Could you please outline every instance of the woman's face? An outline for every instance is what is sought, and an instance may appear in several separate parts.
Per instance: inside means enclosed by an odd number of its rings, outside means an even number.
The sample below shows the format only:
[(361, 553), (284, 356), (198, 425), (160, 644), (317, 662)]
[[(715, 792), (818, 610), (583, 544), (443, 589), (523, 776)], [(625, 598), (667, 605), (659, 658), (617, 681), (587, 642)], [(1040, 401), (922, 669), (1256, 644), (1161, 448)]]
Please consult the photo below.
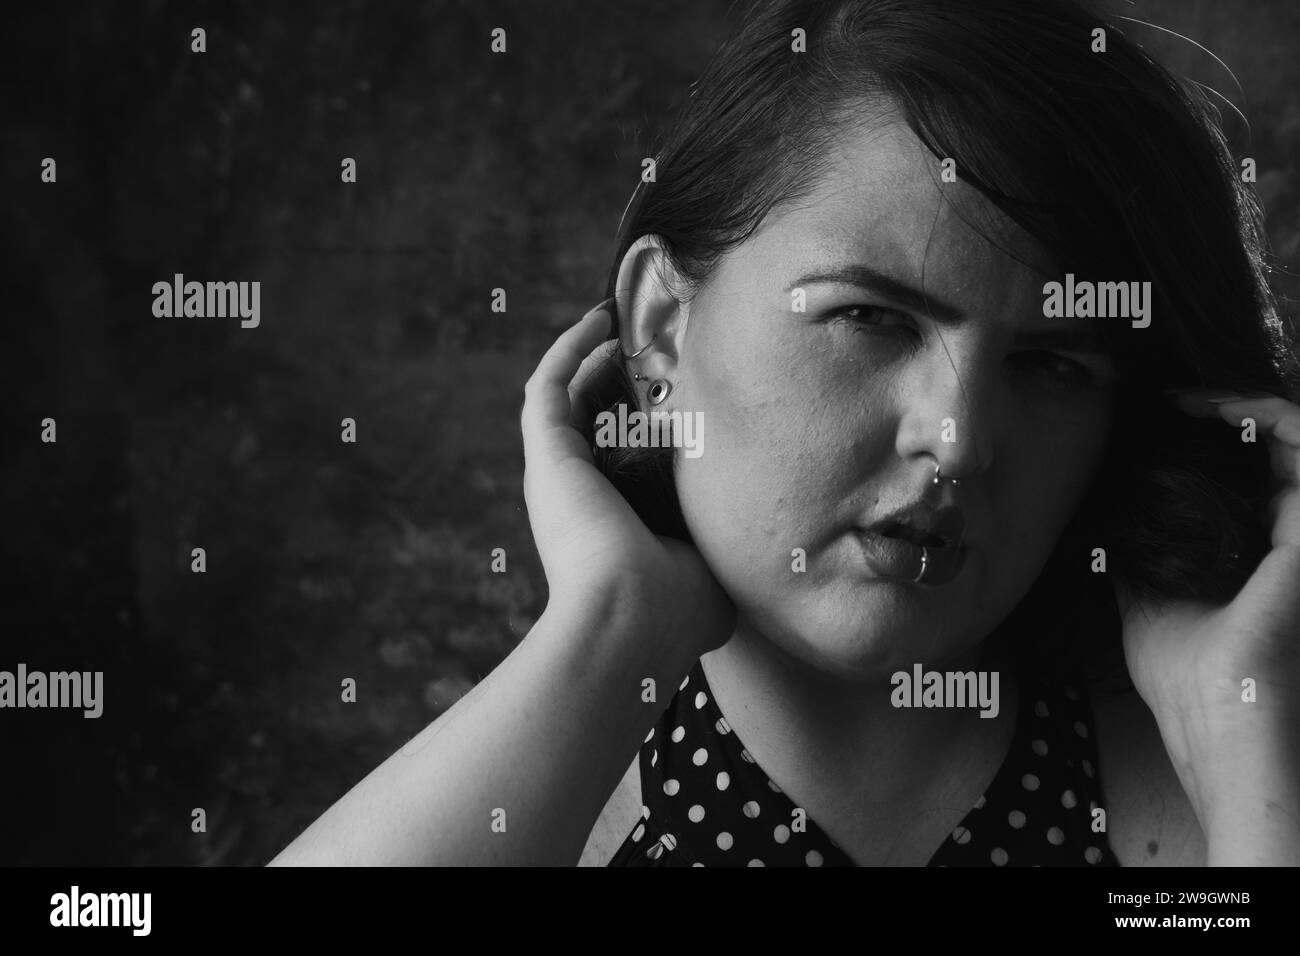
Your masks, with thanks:
[[(1043, 276), (993, 246), (961, 218), (987, 223), (993, 207), (961, 181), (940, 184), (940, 162), (900, 123), (844, 134), (828, 173), (805, 203), (773, 213), (752, 238), (729, 255), (692, 301), (681, 337), (670, 408), (703, 414), (703, 454), (693, 459), (678, 452), (677, 485), (684, 516), (699, 549), (740, 611), (741, 623), (819, 669), (852, 679), (877, 677), (919, 663), (935, 667), (978, 644), (1010, 612), (1034, 582), (1098, 466), (1114, 407), (1114, 366), (1104, 352), (1088, 349), (1103, 320), (1044, 318)], [(964, 556), (959, 572), (943, 585), (928, 586), (880, 573), (864, 555), (862, 529), (919, 500), (959, 507), (965, 515)], [(866, 271), (925, 294), (932, 312), (866, 275), (855, 283), (851, 271)], [(1010, 248), (1032, 263), (1037, 251), (1023, 238)], [(936, 464), (961, 485), (933, 485)], [(805, 311), (796, 311), (792, 288), (805, 290)]]

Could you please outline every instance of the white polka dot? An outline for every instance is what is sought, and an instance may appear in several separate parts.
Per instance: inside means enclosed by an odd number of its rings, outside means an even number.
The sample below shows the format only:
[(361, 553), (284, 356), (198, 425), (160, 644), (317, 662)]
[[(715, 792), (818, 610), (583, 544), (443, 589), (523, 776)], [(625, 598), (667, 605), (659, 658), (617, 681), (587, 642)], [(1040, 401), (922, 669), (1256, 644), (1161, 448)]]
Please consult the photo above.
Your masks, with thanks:
[(1026, 823), (1026, 816), (1022, 811), (1014, 810), (1008, 814), (1008, 822), (1011, 827), (1015, 829), (1019, 829), (1024, 827)]
[(652, 767), (656, 766), (657, 762), (657, 748), (652, 754), (651, 765)]
[(678, 726), (673, 731), (671, 735), (671, 740), (676, 743), (681, 741), (685, 735), (685, 730), (683, 726)]
[(633, 842), (639, 842), (642, 838), (644, 836), (645, 828), (644, 824), (638, 824), (636, 828), (633, 832), (632, 838)]
[(698, 823), (702, 821), (705, 815), (705, 811), (702, 805), (696, 804), (691, 806), (688, 812), (688, 819), (694, 823)]
[(720, 791), (725, 791), (728, 787), (730, 783), (730, 778), (727, 772), (724, 771), (717, 774), (716, 783), (717, 789)]
[(664, 849), (663, 845), (657, 842), (649, 847), (646, 852), (646, 857), (650, 859), (657, 860), (663, 855)]
[(653, 727), (644, 739), (644, 742), (648, 742), (652, 740), (655, 731)]
[(1036, 755), (1041, 756), (1045, 756), (1048, 752), (1048, 746), (1045, 740), (1039, 739), (1034, 739), (1031, 744), (1031, 748)]
[(981, 809), (985, 806), (986, 802), (986, 796), (982, 794), (973, 806), (973, 809)]
[(702, 766), (708, 761), (708, 751), (704, 748), (699, 748), (694, 753), (692, 759), (695, 766)]
[(952, 833), (952, 839), (957, 843), (962, 845), (969, 843), (972, 835), (970, 830), (964, 826), (957, 826)]
[(694, 702), (696, 709), (702, 709), (707, 701), (707, 695), (702, 691), (697, 693)]
[(1073, 726), (1076, 733), (1079, 737), (1084, 738), (1088, 737), (1088, 728), (1080, 721), (1076, 721)]
[(700, 862), (694, 862), (691, 867), (704, 867), (705, 865), (704, 863)]
[(725, 735), (731, 732), (731, 728), (725, 718), (719, 718), (715, 723), (715, 727), (718, 733), (722, 735)]
[(755, 763), (754, 759), (750, 753), (744, 748), (742, 748), (741, 755), (744, 760), (749, 763)]
[(743, 814), (748, 818), (753, 819), (758, 817), (760, 813), (760, 808), (756, 801), (746, 801), (742, 808)]
[(997, 866), (1004, 866), (1008, 862), (1009, 856), (1005, 849), (998, 847), (993, 849), (990, 855), (992, 862)]
[(716, 842), (719, 848), (725, 851), (730, 849), (734, 842), (732, 835), (729, 832), (723, 831), (717, 835)]
[(672, 796), (677, 794), (680, 789), (680, 784), (678, 780), (674, 778), (671, 778), (666, 780), (663, 785), (663, 789), (666, 795)]
[(747, 866), (752, 867), (762, 867), (766, 865), (760, 859), (754, 858), (748, 862)]
[(1084, 759), (1082, 762), (1082, 768), (1084, 773), (1088, 778), (1092, 778), (1094, 775), (1094, 769), (1092, 764), (1088, 760)]
[(1022, 778), (1022, 785), (1026, 790), (1035, 791), (1039, 788), (1040, 783), (1039, 779), (1036, 775), (1032, 774), (1025, 774)]
[(817, 850), (809, 850), (805, 857), (805, 864), (811, 867), (821, 867), (824, 861), (822, 856)]
[(773, 781), (769, 779), (767, 782), (768, 787), (775, 793), (782, 793), (781, 789)]
[(1090, 864), (1095, 864), (1100, 861), (1102, 855), (1101, 850), (1096, 847), (1088, 847), (1085, 851), (1084, 856), (1086, 861)]
[(647, 805), (642, 805), (642, 815), (644, 819), (649, 819), (650, 815), (650, 811)]
[(1065, 690), (1066, 697), (1072, 701), (1080, 701), (1080, 695), (1078, 691), (1072, 687), (1067, 687)]
[(677, 841), (674, 835), (665, 833), (660, 839), (660, 842), (669, 850), (676, 849)]
[(690, 678), (689, 673), (683, 680), (679, 686), (679, 690), (684, 690), (688, 683)]
[(1068, 789), (1061, 795), (1061, 802), (1064, 807), (1068, 809), (1075, 807), (1078, 801), (1073, 791)]
[(1042, 700), (1038, 700), (1035, 705), (1034, 710), (1035, 715), (1040, 718), (1047, 718), (1049, 715), (1049, 711), (1046, 702)]
[(1064, 841), (1064, 834), (1061, 828), (1054, 826), (1047, 831), (1046, 837), (1050, 844), (1060, 846)]
[(790, 839), (790, 832), (789, 828), (782, 824), (775, 827), (773, 834), (775, 841), (779, 844), (784, 844)]

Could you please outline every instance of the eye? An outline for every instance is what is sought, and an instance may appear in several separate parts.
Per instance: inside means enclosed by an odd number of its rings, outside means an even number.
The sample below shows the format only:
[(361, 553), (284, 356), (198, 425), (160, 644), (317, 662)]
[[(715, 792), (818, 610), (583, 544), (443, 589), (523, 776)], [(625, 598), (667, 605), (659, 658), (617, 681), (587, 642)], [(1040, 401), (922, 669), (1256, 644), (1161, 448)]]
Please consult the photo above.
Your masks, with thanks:
[(836, 324), (846, 323), (854, 333), (870, 330), (878, 330), (894, 332), (906, 332), (912, 329), (910, 317), (898, 311), (878, 306), (855, 304), (835, 309), (827, 314), (826, 318)]
[(1014, 353), (1011, 357), (1032, 373), (1056, 387), (1084, 387), (1094, 383), (1096, 377), (1088, 367), (1061, 354), (1043, 350), (1030, 350)]

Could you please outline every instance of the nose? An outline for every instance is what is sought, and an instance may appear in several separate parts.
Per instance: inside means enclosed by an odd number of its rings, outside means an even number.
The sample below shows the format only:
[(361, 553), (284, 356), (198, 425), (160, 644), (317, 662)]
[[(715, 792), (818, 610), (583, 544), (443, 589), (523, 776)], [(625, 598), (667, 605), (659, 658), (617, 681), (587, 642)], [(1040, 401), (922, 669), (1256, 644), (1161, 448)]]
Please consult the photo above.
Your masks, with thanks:
[(964, 358), (949, 346), (948, 351), (941, 346), (931, 360), (916, 361), (901, 385), (899, 401), (902, 408), (895, 450), (905, 460), (933, 458), (944, 478), (970, 479), (988, 470), (993, 461), (993, 431), (996, 378), (980, 366), (987, 364), (975, 354)]

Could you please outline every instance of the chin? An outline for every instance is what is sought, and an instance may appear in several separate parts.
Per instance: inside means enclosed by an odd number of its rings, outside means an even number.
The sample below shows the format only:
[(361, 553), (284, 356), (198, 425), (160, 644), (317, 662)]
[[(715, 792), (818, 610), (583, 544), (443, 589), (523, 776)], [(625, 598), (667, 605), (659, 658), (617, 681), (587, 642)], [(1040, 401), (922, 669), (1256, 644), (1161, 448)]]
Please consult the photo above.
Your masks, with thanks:
[(866, 585), (855, 582), (838, 595), (824, 592), (807, 602), (792, 601), (784, 607), (803, 607), (803, 611), (796, 620), (779, 610), (759, 624), (759, 617), (749, 616), (760, 632), (786, 654), (816, 670), (842, 680), (866, 683), (886, 682), (894, 672), (911, 669), (917, 662), (933, 668), (962, 650), (965, 634), (951, 627), (953, 621), (969, 622), (959, 599), (954, 596), (941, 601), (912, 589), (885, 585)]
[(774, 636), (764, 635), (786, 655), (820, 673), (842, 681), (871, 684), (887, 681), (892, 674), (901, 669), (909, 669), (917, 660), (918, 634), (911, 628), (882, 628), (878, 622), (864, 626), (862, 617), (850, 621), (828, 617), (815, 623), (802, 621)]

